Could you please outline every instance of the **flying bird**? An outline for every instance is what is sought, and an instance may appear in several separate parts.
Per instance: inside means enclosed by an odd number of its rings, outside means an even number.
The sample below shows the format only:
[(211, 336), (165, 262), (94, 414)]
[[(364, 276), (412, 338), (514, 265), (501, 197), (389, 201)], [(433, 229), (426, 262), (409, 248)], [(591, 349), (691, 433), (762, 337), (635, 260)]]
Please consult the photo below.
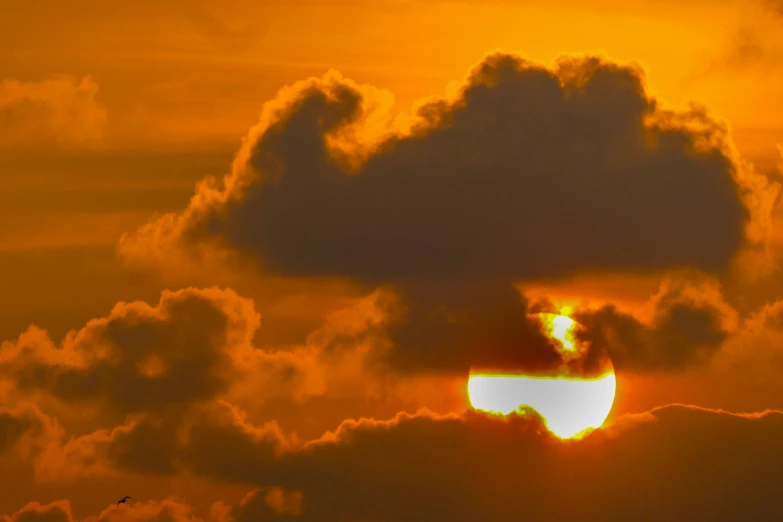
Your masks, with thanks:
[(117, 502), (117, 506), (122, 503), (126, 503), (127, 498), (128, 499), (130, 499), (133, 497), (127, 496), (126, 496), (122, 498), (122, 499)]

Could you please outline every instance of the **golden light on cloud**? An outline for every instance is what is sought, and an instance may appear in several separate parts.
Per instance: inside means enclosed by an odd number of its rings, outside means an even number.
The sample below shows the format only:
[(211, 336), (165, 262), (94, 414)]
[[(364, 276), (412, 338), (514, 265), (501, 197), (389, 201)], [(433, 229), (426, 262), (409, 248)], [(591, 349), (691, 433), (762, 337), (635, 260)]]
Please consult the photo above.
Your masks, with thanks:
[[(570, 438), (578, 436), (588, 430), (600, 427), (608, 416), (613, 406), (616, 390), (616, 378), (610, 360), (605, 356), (600, 367), (604, 373), (596, 376), (563, 374), (551, 375), (534, 375), (523, 371), (471, 370), (468, 382), (468, 395), (472, 407), (478, 410), (504, 415), (531, 408), (541, 415), (549, 431), (561, 438)], [(589, 348), (577, 339), (576, 332), (580, 325), (568, 316), (549, 314), (537, 314), (543, 331), (553, 343), (563, 361), (563, 368), (569, 368), (568, 363), (586, 356)]]

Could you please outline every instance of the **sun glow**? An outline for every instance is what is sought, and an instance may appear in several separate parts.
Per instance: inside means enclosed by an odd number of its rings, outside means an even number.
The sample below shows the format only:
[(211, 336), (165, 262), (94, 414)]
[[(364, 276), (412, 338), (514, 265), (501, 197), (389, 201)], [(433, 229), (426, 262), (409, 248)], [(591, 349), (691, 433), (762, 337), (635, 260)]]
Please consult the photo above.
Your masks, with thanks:
[(566, 350), (571, 351), (575, 350), (575, 342), (573, 334), (574, 327), (576, 323), (571, 318), (561, 315), (551, 318), (551, 331), (550, 335), (559, 341)]
[(611, 410), (614, 400), (616, 388), (616, 377), (611, 373), (597, 379), (542, 378), (514, 375), (471, 375), (468, 384), (468, 392), (471, 405), (478, 410), (507, 415), (527, 406), (534, 409), (543, 417), (548, 429), (560, 438), (570, 438), (578, 435), (588, 429), (601, 427)]
[[(600, 427), (609, 415), (614, 401), (616, 390), (616, 379), (612, 365), (607, 355), (603, 373), (592, 377), (567, 375), (532, 375), (521, 372), (471, 370), (468, 382), (468, 395), (472, 407), (478, 410), (504, 415), (531, 408), (538, 412), (543, 418), (549, 431), (561, 438), (570, 438), (578, 436), (588, 430)], [(543, 332), (553, 341), (565, 365), (578, 361), (587, 354), (588, 346), (580, 342), (576, 335), (577, 328), (582, 328), (576, 321), (563, 315), (547, 314), (537, 314)]]

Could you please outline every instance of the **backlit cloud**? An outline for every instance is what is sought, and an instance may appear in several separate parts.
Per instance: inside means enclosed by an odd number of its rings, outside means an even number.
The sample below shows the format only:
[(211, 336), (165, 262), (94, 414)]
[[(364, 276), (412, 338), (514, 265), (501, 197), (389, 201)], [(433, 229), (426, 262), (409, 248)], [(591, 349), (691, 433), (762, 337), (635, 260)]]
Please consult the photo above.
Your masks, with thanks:
[(202, 182), (187, 209), (180, 215), (169, 215), (124, 238), (119, 248), (126, 257), (143, 263), (171, 247), (215, 242), (259, 261), (265, 270), (286, 275), (343, 276), (373, 283), (457, 277), (479, 279), (524, 279), (572, 274), (584, 270), (653, 270), (685, 267), (721, 271), (744, 244), (748, 224), (763, 221), (769, 209), (760, 204), (753, 173), (735, 162), (725, 128), (703, 111), (678, 112), (665, 109), (647, 93), (640, 69), (590, 57), (567, 57), (551, 69), (511, 55), (496, 54), (486, 58), (472, 73), (456, 97), (430, 100), (420, 107), (412, 127), (362, 145), (362, 161), (346, 161), (346, 142), (362, 132), (374, 99), (367, 89), (333, 74), (294, 85), (265, 107), (261, 122), (248, 135), (227, 178)]
[[(232, 431), (192, 429), (179, 447), (196, 446), (208, 453), (184, 451), (190, 472), (250, 484), (276, 484), (253, 491), (239, 506), (214, 505), (212, 515), (222, 520), (245, 521), (249, 516), (310, 521), (367, 520), (419, 520), (512, 521), (524, 513), (531, 519), (545, 521), (576, 517), (589, 520), (658, 520), (701, 517), (711, 520), (770, 519), (776, 512), (777, 485), (783, 477), (783, 452), (778, 442), (783, 433), (783, 413), (775, 411), (744, 415), (675, 404), (621, 419), (613, 426), (566, 444), (546, 433), (536, 418), (516, 416), (504, 419), (473, 413), (438, 415), (423, 410), (384, 421), (369, 419), (344, 422), (337, 430), (307, 444), (280, 451), (270, 451), (272, 439), (260, 437), (255, 427), (239, 422)], [(747, 469), (765, 480), (748, 480)]]

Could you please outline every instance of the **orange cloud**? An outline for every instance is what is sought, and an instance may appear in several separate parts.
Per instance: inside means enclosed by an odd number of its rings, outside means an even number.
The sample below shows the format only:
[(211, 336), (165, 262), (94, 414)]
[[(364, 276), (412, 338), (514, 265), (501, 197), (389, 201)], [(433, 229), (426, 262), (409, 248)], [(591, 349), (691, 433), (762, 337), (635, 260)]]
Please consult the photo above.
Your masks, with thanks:
[(96, 145), (102, 139), (107, 120), (107, 111), (97, 99), (98, 86), (88, 75), (80, 80), (74, 77), (63, 76), (36, 82), (23, 82), (12, 79), (6, 79), (0, 82), (0, 146), (13, 148), (45, 145), (50, 146), (79, 147)]
[(51, 436), (56, 434), (57, 426), (56, 422), (42, 412), (34, 403), (19, 403), (14, 409), (0, 407), (0, 457), (10, 457), (24, 460), (29, 457), (31, 453), (36, 453), (46, 446)]

